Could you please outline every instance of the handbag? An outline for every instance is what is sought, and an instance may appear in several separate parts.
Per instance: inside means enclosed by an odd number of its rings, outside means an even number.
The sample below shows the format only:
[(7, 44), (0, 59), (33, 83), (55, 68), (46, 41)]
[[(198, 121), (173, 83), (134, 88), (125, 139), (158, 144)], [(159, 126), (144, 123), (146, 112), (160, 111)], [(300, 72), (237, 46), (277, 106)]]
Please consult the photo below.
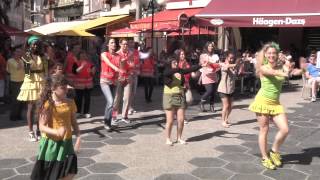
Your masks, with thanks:
[(193, 97), (192, 92), (190, 89), (187, 89), (185, 93), (186, 98), (186, 102), (188, 105), (192, 105), (193, 101)]

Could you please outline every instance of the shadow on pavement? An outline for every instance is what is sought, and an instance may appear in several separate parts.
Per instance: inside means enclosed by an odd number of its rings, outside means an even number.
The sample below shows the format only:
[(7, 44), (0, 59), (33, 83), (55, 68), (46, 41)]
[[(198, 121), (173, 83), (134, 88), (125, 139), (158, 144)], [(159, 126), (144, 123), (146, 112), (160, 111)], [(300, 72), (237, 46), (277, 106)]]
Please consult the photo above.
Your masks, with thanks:
[(319, 157), (320, 159), (320, 147), (313, 147), (311, 148), (303, 149), (303, 152), (298, 154), (290, 154), (284, 155), (282, 156), (284, 165), (285, 164), (298, 164), (307, 165), (311, 164), (312, 161), (314, 157)]
[(223, 135), (228, 134), (234, 134), (241, 135), (238, 133), (231, 133), (227, 131), (217, 131), (215, 132), (202, 134), (202, 135), (191, 137), (186, 140), (188, 142), (193, 142), (202, 141), (210, 139), (214, 137), (232, 138), (234, 137), (227, 137)]

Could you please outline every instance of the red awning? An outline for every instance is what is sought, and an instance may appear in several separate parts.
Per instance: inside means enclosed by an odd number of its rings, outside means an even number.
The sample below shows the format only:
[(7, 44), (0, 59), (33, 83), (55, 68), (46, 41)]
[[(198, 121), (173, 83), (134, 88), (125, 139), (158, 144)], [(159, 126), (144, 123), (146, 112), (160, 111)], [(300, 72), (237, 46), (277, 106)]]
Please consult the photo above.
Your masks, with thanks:
[[(163, 24), (169, 24), (173, 27), (179, 27), (179, 21), (178, 19), (181, 14), (185, 14), (189, 17), (194, 15), (200, 12), (202, 8), (194, 8), (190, 9), (184, 9), (168, 10), (162, 11), (155, 14), (154, 15), (154, 29), (156, 30), (161, 28), (158, 27), (165, 26), (167, 26)], [(131, 22), (130, 23), (130, 28), (143, 31), (150, 30), (152, 26), (151, 21), (152, 23), (152, 17), (150, 16), (145, 18), (144, 18)]]
[(134, 37), (138, 36), (139, 31), (125, 27), (127, 28), (118, 29), (113, 31), (108, 35), (111, 37)]
[(211, 30), (210, 30), (207, 28), (197, 27), (195, 26), (191, 28), (191, 32), (190, 29), (186, 29), (184, 33), (174, 32), (168, 34), (168, 36), (177, 36), (182, 35), (186, 36), (191, 35), (216, 35), (217, 33)]
[(18, 29), (5, 25), (0, 23), (0, 36), (27, 36), (28, 34)]
[(198, 14), (196, 16), (210, 19), (213, 25), (218, 25), (230, 27), (316, 27), (320, 26), (320, 0), (236, 0), (238, 1), (230, 0), (214, 0), (209, 3), (207, 7), (205, 8)]

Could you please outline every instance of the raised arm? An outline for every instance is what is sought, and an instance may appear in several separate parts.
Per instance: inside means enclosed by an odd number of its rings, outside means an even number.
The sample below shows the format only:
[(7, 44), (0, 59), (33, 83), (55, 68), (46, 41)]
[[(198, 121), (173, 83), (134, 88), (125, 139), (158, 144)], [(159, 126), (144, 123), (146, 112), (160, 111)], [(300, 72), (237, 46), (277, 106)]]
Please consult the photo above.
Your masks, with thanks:
[(40, 131), (49, 135), (54, 136), (61, 138), (63, 138), (66, 132), (66, 129), (63, 127), (58, 128), (60, 129), (54, 129), (48, 126), (48, 122), (50, 117), (51, 117), (49, 110), (42, 110), (44, 111), (40, 113), (39, 122), (39, 127)]
[(117, 72), (121, 71), (120, 70), (119, 68), (112, 63), (111, 62), (107, 57), (105, 54), (106, 53), (101, 53), (101, 60), (107, 63), (107, 65)]
[(260, 70), (260, 74), (264, 76), (275, 76), (288, 77), (289, 75), (289, 71), (286, 71), (282, 68), (276, 70), (274, 69), (269, 68), (265, 66), (262, 66)]

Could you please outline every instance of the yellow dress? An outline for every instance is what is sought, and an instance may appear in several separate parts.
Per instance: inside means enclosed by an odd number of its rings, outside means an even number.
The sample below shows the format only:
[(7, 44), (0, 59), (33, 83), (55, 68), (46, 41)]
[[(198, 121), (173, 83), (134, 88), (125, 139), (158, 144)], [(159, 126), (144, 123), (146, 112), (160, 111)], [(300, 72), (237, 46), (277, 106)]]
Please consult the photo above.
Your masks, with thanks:
[(255, 98), (254, 102), (250, 103), (249, 109), (250, 111), (262, 114), (271, 115), (276, 115), (285, 113), (284, 107), (280, 104), (279, 99), (282, 88), (282, 85), (284, 81), (284, 77), (274, 76), (266, 76), (260, 78), (261, 82), (261, 87)]
[(35, 101), (39, 99), (40, 98), (40, 94), (42, 90), (44, 87), (45, 79), (45, 75), (47, 71), (47, 64), (44, 58), (37, 56), (35, 60), (31, 60), (27, 61), (29, 63), (30, 67), (30, 71), (28, 73), (26, 70), (26, 72), (23, 83), (20, 89), (20, 92), (17, 98), (20, 101)]

